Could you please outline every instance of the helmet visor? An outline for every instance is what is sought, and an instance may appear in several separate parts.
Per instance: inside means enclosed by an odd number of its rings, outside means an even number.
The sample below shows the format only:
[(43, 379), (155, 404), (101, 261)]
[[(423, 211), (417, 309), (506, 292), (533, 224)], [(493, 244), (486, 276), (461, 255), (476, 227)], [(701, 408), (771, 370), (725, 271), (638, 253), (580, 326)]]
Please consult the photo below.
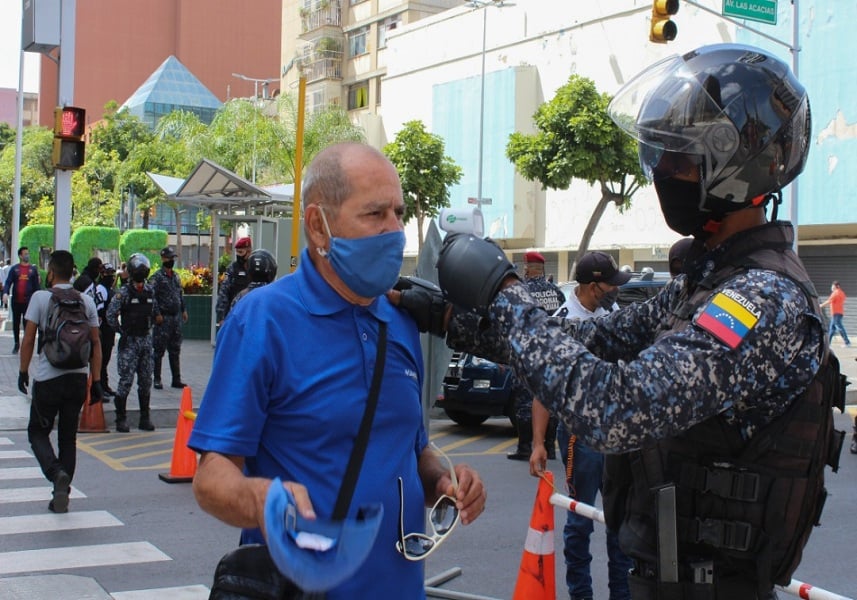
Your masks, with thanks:
[(695, 155), (694, 159), (709, 174), (724, 164), (737, 148), (737, 130), (721, 105), (719, 85), (715, 78), (706, 78), (702, 83), (688, 66), (683, 56), (671, 56), (646, 69), (619, 90), (608, 106), (608, 112), (615, 123), (629, 135), (638, 141), (640, 163), (646, 177), (651, 180), (664, 177), (673, 166), (671, 160), (664, 162), (664, 152)]

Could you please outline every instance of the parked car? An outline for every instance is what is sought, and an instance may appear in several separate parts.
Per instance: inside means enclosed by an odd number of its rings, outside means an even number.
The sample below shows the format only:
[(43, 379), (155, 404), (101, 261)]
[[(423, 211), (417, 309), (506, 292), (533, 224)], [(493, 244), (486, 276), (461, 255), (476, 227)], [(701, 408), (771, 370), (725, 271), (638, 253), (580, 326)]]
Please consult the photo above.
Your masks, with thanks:
[[(512, 373), (510, 368), (463, 352), (453, 352), (442, 386), (442, 395), (437, 398), (435, 406), (441, 408), (450, 419), (460, 425), (470, 427), (479, 426), (490, 417), (506, 416), (515, 425), (515, 400), (511, 395)], [(654, 296), (671, 279), (668, 273), (655, 272), (651, 269), (644, 269), (620, 288), (617, 303), (621, 308), (633, 302), (644, 301)], [(558, 285), (567, 298), (576, 285), (576, 281)]]

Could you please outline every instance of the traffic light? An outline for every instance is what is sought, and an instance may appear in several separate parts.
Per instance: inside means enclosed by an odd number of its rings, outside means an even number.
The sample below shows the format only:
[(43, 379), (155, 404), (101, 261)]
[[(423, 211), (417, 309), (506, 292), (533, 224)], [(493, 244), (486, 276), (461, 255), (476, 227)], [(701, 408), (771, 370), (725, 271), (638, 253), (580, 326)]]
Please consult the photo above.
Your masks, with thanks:
[(653, 0), (652, 7), (652, 13), (649, 38), (651, 42), (664, 43), (674, 40), (677, 34), (677, 25), (669, 18), (678, 12), (679, 6), (679, 0)]
[(85, 124), (85, 109), (77, 107), (67, 106), (54, 108), (54, 136), (52, 152), (52, 159), (54, 168), (64, 170), (77, 170), (84, 164), (85, 154), (85, 143), (83, 139)]

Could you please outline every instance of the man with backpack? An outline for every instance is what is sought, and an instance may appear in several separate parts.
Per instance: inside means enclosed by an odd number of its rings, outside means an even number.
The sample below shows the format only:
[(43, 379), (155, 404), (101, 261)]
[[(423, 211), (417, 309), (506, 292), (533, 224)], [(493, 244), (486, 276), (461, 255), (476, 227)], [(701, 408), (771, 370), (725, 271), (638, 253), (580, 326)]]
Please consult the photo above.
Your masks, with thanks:
[[(97, 312), (93, 299), (73, 289), (70, 280), (74, 266), (73, 254), (59, 249), (50, 255), (47, 279), (51, 284), (51, 289), (36, 291), (32, 296), (25, 316), (26, 324), (20, 355), (19, 390), (26, 395), (30, 381), (29, 370), (36, 343), (36, 331), (40, 332), (39, 348), (33, 364), (32, 400), (28, 428), (28, 437), (34, 454), (46, 478), (53, 483), (53, 498), (47, 507), (54, 513), (65, 513), (68, 509), (70, 486), (76, 467), (76, 436), (80, 411), (87, 396), (87, 372), (93, 377), (90, 389), (93, 403), (101, 400), (101, 351)], [(58, 417), (58, 457), (49, 438), (54, 421)]]

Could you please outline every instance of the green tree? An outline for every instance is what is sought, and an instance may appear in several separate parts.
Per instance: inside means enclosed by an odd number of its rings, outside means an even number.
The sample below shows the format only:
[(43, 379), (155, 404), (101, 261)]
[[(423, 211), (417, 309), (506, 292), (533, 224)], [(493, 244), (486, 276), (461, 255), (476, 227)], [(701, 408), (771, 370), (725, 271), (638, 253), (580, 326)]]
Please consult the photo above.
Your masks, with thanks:
[(0, 122), (0, 153), (8, 145), (14, 145), (16, 137), (16, 130), (7, 123), (5, 122)]
[(607, 206), (613, 202), (621, 213), (630, 206), (633, 194), (646, 182), (639, 164), (636, 143), (614, 124), (606, 110), (611, 98), (606, 94), (598, 92), (592, 80), (573, 74), (567, 83), (558, 89), (554, 98), (539, 107), (534, 116), (537, 134), (511, 133), (505, 153), (525, 179), (542, 183), (543, 188), (567, 189), (573, 179), (581, 179), (592, 185), (599, 184), (601, 196), (584, 231), (570, 275), (573, 279), (577, 261), (587, 250), (593, 233)]
[(403, 188), (405, 207), (404, 223), (416, 216), (418, 228), (418, 251), (422, 250), (425, 219), (437, 216), (441, 209), (450, 205), (450, 186), (459, 182), (463, 171), (452, 159), (444, 154), (445, 146), (443, 139), (438, 135), (427, 132), (423, 123), (417, 119), (405, 123), (392, 142), (386, 145), (383, 150), (397, 169)]
[[(21, 201), (21, 228), (30, 223), (33, 211), (43, 201), (53, 204), (54, 192), (53, 166), (51, 157), (53, 132), (45, 127), (30, 126), (24, 128), (22, 142), (21, 179), (20, 197)], [(9, 248), (11, 241), (15, 177), (15, 143), (6, 145), (0, 154), (0, 228), (4, 245)]]

